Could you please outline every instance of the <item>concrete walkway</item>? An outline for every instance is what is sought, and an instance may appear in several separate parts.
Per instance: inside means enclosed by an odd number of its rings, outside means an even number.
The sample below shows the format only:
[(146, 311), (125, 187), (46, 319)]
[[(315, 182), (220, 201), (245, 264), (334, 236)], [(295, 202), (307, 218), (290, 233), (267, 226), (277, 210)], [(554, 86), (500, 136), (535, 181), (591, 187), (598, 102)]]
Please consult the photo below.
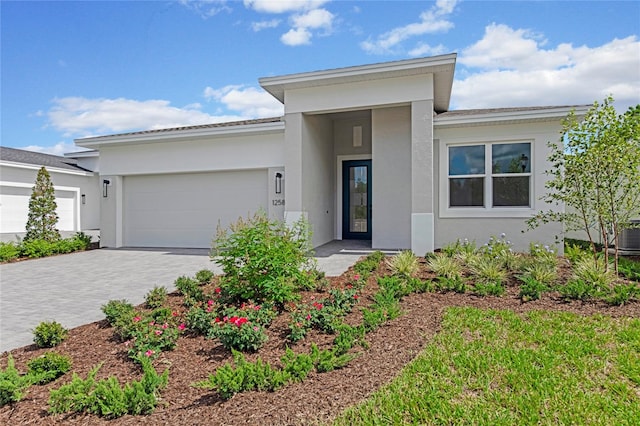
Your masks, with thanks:
[[(58, 321), (67, 329), (103, 319), (102, 305), (112, 299), (126, 299), (135, 305), (142, 303), (147, 292), (155, 286), (164, 286), (170, 291), (174, 290), (173, 282), (181, 275), (193, 276), (200, 269), (209, 269), (218, 274), (222, 271), (210, 259), (207, 249), (102, 249), (47, 258), (0, 265), (0, 352), (31, 344), (33, 340), (32, 330), (42, 321)], [(370, 242), (358, 243), (336, 241), (316, 249), (318, 267), (329, 276), (338, 276), (369, 250)]]

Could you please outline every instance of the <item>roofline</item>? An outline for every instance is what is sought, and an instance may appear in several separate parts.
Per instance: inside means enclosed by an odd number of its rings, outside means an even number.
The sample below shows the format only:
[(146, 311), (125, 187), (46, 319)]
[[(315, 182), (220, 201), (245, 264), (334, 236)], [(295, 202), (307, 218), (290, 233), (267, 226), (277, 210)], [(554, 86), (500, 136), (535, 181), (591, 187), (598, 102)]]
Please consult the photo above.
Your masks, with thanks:
[(0, 166), (7, 167), (11, 167), (20, 169), (35, 170), (39, 170), (43, 167), (49, 172), (54, 172), (54, 173), (75, 175), (88, 176), (94, 176), (97, 172), (90, 171), (80, 168), (76, 170), (56, 167), (54, 166), (39, 165), (27, 163), (7, 161), (5, 160), (0, 160)]
[(516, 111), (501, 111), (484, 113), (480, 112), (476, 114), (466, 115), (436, 116), (434, 119), (434, 127), (450, 127), (470, 125), (486, 125), (501, 122), (506, 123), (511, 122), (515, 123), (537, 121), (544, 121), (553, 120), (566, 117), (573, 110), (579, 118), (584, 116), (592, 105), (578, 105), (572, 106), (550, 107), (541, 109), (529, 110), (525, 109)]
[(95, 150), (88, 150), (84, 151), (77, 151), (66, 153), (65, 152), (64, 157), (69, 158), (84, 158), (99, 157), (99, 151)]
[(446, 105), (440, 105), (437, 109), (445, 111), (448, 107), (457, 54), (455, 53), (436, 56), (356, 66), (326, 70), (259, 78), (259, 83), (262, 88), (284, 104), (284, 93), (286, 89), (291, 89), (332, 84), (348, 83), (352, 82), (426, 73), (449, 73), (451, 77), (442, 82), (449, 88), (445, 88), (446, 94)]
[(279, 122), (256, 123), (229, 126), (194, 128), (189, 127), (177, 128), (167, 130), (149, 131), (115, 135), (84, 138), (73, 140), (77, 146), (89, 148), (94, 148), (106, 145), (114, 145), (132, 143), (141, 143), (162, 142), (183, 139), (194, 139), (208, 137), (217, 137), (238, 135), (242, 134), (265, 133), (284, 131), (284, 122), (278, 121)]

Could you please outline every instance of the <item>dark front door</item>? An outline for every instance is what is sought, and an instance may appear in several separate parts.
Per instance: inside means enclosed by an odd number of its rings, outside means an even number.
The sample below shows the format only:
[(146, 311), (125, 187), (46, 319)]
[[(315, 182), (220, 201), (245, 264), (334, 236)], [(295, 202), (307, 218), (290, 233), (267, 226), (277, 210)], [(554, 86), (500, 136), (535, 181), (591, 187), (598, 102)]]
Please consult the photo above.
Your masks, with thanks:
[(372, 207), (371, 200), (371, 160), (343, 161), (343, 216), (342, 239), (371, 239), (371, 231), (372, 227), (371, 222)]

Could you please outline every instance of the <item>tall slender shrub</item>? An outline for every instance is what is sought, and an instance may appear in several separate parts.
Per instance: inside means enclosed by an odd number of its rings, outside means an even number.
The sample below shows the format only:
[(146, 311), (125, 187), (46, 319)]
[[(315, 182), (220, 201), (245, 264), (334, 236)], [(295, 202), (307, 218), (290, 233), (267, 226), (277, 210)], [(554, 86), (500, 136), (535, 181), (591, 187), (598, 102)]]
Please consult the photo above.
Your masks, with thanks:
[(44, 240), (50, 242), (58, 241), (61, 237), (59, 232), (56, 227), (58, 220), (58, 215), (56, 211), (57, 205), (55, 199), (54, 187), (49, 174), (44, 165), (38, 172), (29, 203), (29, 210), (26, 231), (25, 241), (34, 240)]

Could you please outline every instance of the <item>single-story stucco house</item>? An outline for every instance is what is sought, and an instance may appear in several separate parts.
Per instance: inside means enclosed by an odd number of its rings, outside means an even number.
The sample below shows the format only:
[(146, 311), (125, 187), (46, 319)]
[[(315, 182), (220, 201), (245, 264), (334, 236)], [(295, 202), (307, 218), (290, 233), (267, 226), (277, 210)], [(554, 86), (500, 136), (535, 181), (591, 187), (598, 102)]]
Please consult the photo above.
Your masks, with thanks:
[(530, 240), (551, 243), (563, 233), (561, 224), (550, 224), (524, 234), (525, 220), (548, 205), (539, 200), (545, 188), (549, 141), (558, 141), (562, 119), (573, 109), (582, 116), (589, 106), (564, 106), (505, 108), (449, 111), (457, 55), (447, 55), (264, 78), (259, 80), (261, 87), (284, 104), (284, 117), (146, 131), (78, 139), (75, 144), (99, 153), (99, 199), (101, 246), (112, 247), (209, 247), (219, 224), (223, 226), (260, 209), (289, 223), (305, 217), (312, 227), (314, 248), (335, 239), (369, 239), (373, 249), (410, 249), (420, 256), (457, 239), (467, 238), (481, 243), (504, 232), (518, 250), (527, 250)]
[(0, 241), (13, 241), (24, 237), (29, 208), (29, 202), (39, 168), (44, 166), (49, 173), (54, 187), (59, 219), (57, 227), (65, 236), (80, 231), (97, 231), (100, 225), (100, 217), (98, 152), (84, 152), (71, 154), (65, 157), (5, 147), (0, 147)]

